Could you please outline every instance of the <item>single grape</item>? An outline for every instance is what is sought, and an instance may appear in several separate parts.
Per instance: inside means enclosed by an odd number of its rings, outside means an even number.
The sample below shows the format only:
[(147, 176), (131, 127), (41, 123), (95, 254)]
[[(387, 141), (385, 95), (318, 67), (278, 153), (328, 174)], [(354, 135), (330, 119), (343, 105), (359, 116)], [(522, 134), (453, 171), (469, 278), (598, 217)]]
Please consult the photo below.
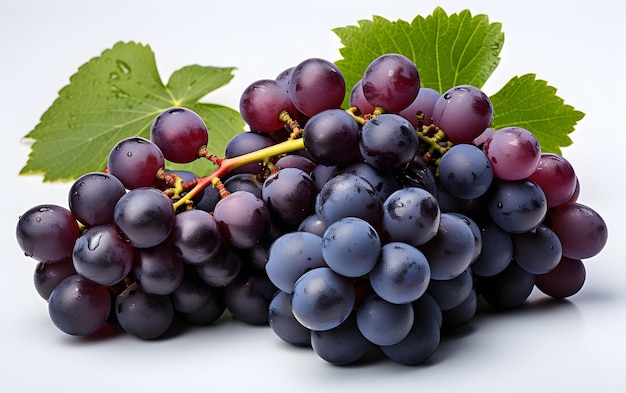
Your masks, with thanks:
[(383, 229), (386, 237), (391, 241), (403, 242), (417, 247), (429, 241), (436, 235), (439, 228), (441, 214), (437, 201), (432, 194), (420, 188), (414, 187), (407, 187), (396, 191), (388, 197), (383, 206)]
[(178, 257), (174, 251), (171, 241), (167, 240), (154, 247), (150, 248), (135, 249), (133, 264), (131, 271), (133, 277), (143, 291), (153, 294), (162, 295), (168, 295), (178, 288), (183, 279), (184, 271), (184, 267), (183, 263)]
[(69, 192), (68, 203), (69, 208), (72, 212), (78, 221), (87, 226), (93, 226), (113, 223), (113, 214), (116, 202), (127, 192), (121, 181), (114, 176), (106, 173), (98, 172), (90, 172), (79, 177), (72, 185)]
[(77, 239), (74, 247), (72, 257), (75, 269), (82, 276), (95, 283), (105, 286), (111, 286), (118, 283), (124, 279), (130, 271), (133, 263), (133, 247), (122, 238), (114, 225), (102, 225), (89, 228)]
[(292, 294), (292, 310), (295, 318), (305, 327), (311, 330), (320, 331), (328, 330), (336, 327), (346, 320), (352, 311), (355, 303), (356, 295), (354, 287), (350, 279), (339, 275), (327, 267), (317, 267), (303, 274), (295, 283)]
[(151, 187), (155, 185), (158, 171), (164, 168), (164, 157), (162, 152), (156, 144), (144, 138), (137, 136), (124, 139), (116, 144), (109, 153), (107, 164), (108, 172), (119, 179), (127, 189), (133, 189), (143, 187)]
[(168, 330), (172, 324), (174, 317), (174, 309), (169, 296), (152, 294), (145, 293), (136, 283), (132, 283), (116, 297), (115, 304), (115, 308), (117, 320), (124, 331), (132, 335), (145, 340), (150, 340), (158, 338), (164, 335)]
[(546, 273), (535, 276), (535, 284), (538, 289), (549, 296), (561, 299), (572, 296), (580, 291), (586, 279), (586, 270), (583, 262), (579, 259), (574, 259), (563, 257), (554, 269)]
[(396, 344), (406, 337), (410, 332), (414, 322), (414, 312), (413, 307), (410, 303), (402, 304), (395, 304), (388, 302), (376, 295), (370, 295), (360, 304), (356, 312), (356, 320), (359, 330), (368, 341), (380, 346), (387, 346)]
[(254, 194), (244, 191), (237, 191), (220, 200), (215, 207), (213, 216), (219, 225), (226, 240), (236, 247), (247, 249), (253, 248), (257, 244), (258, 244), (270, 228), (271, 224), (271, 218), (269, 210), (261, 198), (256, 197)]
[(318, 113), (310, 118), (304, 127), (304, 144), (307, 151), (312, 157), (315, 162), (321, 164), (329, 166), (346, 164), (358, 156), (359, 152), (358, 147), (360, 127), (356, 120), (342, 109), (329, 109)]
[(375, 167), (384, 171), (392, 172), (401, 170), (406, 168), (416, 155), (418, 150), (419, 142), (415, 129), (409, 121), (398, 115), (394, 114), (383, 114), (368, 121), (363, 127), (360, 134), (359, 147), (361, 154), (367, 163)]
[(377, 262), (381, 249), (381, 241), (377, 232), (368, 222), (356, 217), (344, 217), (334, 222), (328, 227), (323, 236), (321, 244), (321, 250), (323, 259), (332, 270), (341, 275), (348, 277), (359, 277), (367, 274), (373, 269)]
[(211, 214), (201, 210), (193, 209), (179, 213), (176, 217), (174, 225), (171, 232), (171, 241), (177, 256), (189, 264), (201, 264), (216, 256), (220, 249), (221, 241), (221, 233), (215, 218)]
[(311, 334), (310, 330), (301, 325), (294, 317), (291, 306), (291, 294), (279, 290), (272, 299), (269, 306), (268, 322), (271, 329), (279, 338), (295, 346), (309, 346), (311, 342)]
[(130, 191), (123, 196), (116, 204), (114, 212), (114, 222), (133, 247), (142, 248), (152, 247), (164, 241), (169, 235), (174, 225), (176, 217), (170, 198), (157, 189), (146, 187), (141, 187)]
[(318, 356), (329, 363), (337, 365), (344, 365), (354, 363), (363, 357), (372, 345), (361, 333), (358, 328), (356, 321), (355, 313), (351, 313), (349, 317), (338, 326), (328, 330), (322, 331), (310, 331), (310, 337), (311, 347)]
[(541, 149), (538, 141), (534, 135), (529, 131), (520, 127), (505, 127), (494, 132), (483, 145), (483, 150), (491, 162), (493, 168), (494, 176), (503, 180), (522, 180), (527, 178), (533, 174), (536, 170), (541, 157)]
[(562, 255), (562, 248), (560, 240), (554, 232), (546, 226), (541, 224), (531, 232), (512, 235), (514, 253), (513, 258), (519, 266), (530, 273), (537, 275), (546, 273), (555, 268), (561, 259)]
[(311, 58), (303, 61), (295, 67), (292, 73), (290, 83), (289, 95), (296, 109), (305, 115), (311, 117), (324, 110), (329, 109), (340, 108), (344, 98), (346, 89), (345, 79), (337, 67), (332, 63), (326, 60), (317, 58)]
[(33, 277), (34, 285), (37, 292), (44, 300), (48, 300), (49, 297), (53, 289), (62, 281), (67, 277), (77, 274), (71, 258), (69, 258), (53, 263), (39, 262), (36, 267)]
[(353, 87), (351, 91), (349, 99), (349, 103), (350, 107), (356, 107), (361, 115), (370, 114), (374, 112), (375, 108), (372, 104), (369, 103), (365, 97), (363, 90), (362, 79), (360, 79)]
[(273, 174), (268, 177), (263, 184), (262, 189), (262, 198), (273, 216), (283, 223), (290, 225), (299, 225), (299, 223), (314, 212), (315, 200), (317, 193), (314, 183), (310, 176), (300, 169), (294, 168), (284, 168)]
[(606, 224), (602, 217), (593, 209), (581, 203), (567, 203), (550, 210), (548, 217), (547, 226), (554, 232), (561, 242), (563, 256), (573, 259), (585, 259), (590, 258), (598, 254), (604, 247), (608, 238), (608, 229)]
[(240, 98), (239, 107), (242, 118), (254, 131), (273, 132), (284, 127), (285, 122), (280, 119), (280, 113), (286, 110), (291, 117), (297, 117), (297, 111), (291, 100), (289, 92), (285, 85), (270, 79), (264, 79), (253, 82), (245, 89)]
[(422, 252), (409, 244), (398, 242), (391, 242), (384, 245), (381, 250), (379, 259), (369, 275), (369, 280), (375, 293), (383, 299), (393, 304), (403, 304), (415, 301), (425, 293), (429, 285), (431, 275), (429, 264)]
[(386, 172), (376, 168), (364, 161), (353, 161), (346, 165), (336, 166), (331, 173), (331, 178), (342, 173), (349, 173), (357, 175), (368, 181), (376, 191), (382, 202), (383, 202), (394, 192), (400, 188), (400, 184), (393, 173)]
[(420, 77), (417, 68), (413, 62), (405, 56), (393, 53), (389, 53), (378, 57), (371, 62), (366, 69), (363, 75), (362, 82), (362, 87), (364, 96), (369, 103), (376, 107), (382, 107), (386, 112), (396, 113), (408, 107), (414, 100), (418, 94), (420, 87)]
[(493, 190), (487, 202), (487, 209), (492, 220), (503, 229), (511, 233), (522, 233), (530, 231), (537, 227), (545, 217), (547, 210), (545, 195), (539, 186), (532, 182), (527, 180), (522, 180), (518, 181), (502, 181), (495, 183)]
[(443, 130), (446, 134), (451, 142), (456, 144), (463, 143), (470, 143), (486, 129), (491, 123), (493, 115), (493, 107), (491, 102), (487, 95), (481, 90), (471, 85), (461, 85), (452, 88), (445, 92), (439, 97), (434, 106), (432, 115), (433, 123)]
[(325, 183), (316, 198), (315, 212), (329, 225), (341, 218), (351, 216), (363, 219), (375, 227), (379, 224), (382, 217), (382, 203), (376, 191), (370, 183), (360, 176), (348, 173), (344, 173), (333, 177)]
[(492, 276), (501, 272), (508, 266), (513, 257), (513, 242), (510, 234), (490, 220), (482, 227), (481, 234), (482, 249), (479, 256), (471, 266), (473, 274), (481, 276)]
[(67, 334), (81, 336), (92, 334), (100, 328), (105, 322), (111, 309), (111, 297), (106, 287), (93, 283), (79, 275), (71, 275), (62, 280), (59, 284), (51, 293), (48, 300), (48, 309), (51, 320), (59, 329)]
[(199, 148), (206, 147), (209, 138), (208, 131), (203, 119), (196, 113), (190, 109), (179, 107), (173, 107), (165, 110), (156, 117), (150, 129), (150, 140), (156, 144), (162, 152), (165, 159), (178, 163), (188, 163), (194, 161), (198, 156)]
[(246, 191), (251, 193), (260, 198), (262, 197), (262, 189), (263, 183), (259, 181), (259, 176), (251, 173), (238, 173), (227, 178), (223, 183), (225, 188), (231, 193), (238, 191)]
[(414, 101), (407, 107), (399, 112), (398, 114), (408, 120), (415, 128), (421, 124), (427, 126), (433, 124), (432, 116), (435, 104), (441, 95), (439, 92), (431, 88), (421, 87)]
[(296, 168), (300, 169), (306, 173), (310, 175), (316, 165), (312, 160), (308, 158), (298, 154), (288, 154), (283, 156), (276, 161), (275, 166), (282, 169), (287, 168)]
[(542, 153), (536, 169), (528, 178), (541, 187), (545, 194), (548, 208), (556, 207), (570, 200), (576, 190), (577, 184), (577, 177), (571, 164), (564, 157), (550, 153)]
[(308, 232), (314, 234), (320, 237), (322, 237), (328, 226), (325, 221), (322, 220), (320, 216), (316, 214), (312, 214), (303, 220), (298, 227), (297, 231)]
[(438, 280), (449, 280), (462, 274), (470, 265), (474, 256), (475, 246), (474, 236), (470, 227), (462, 218), (449, 213), (442, 213), (437, 234), (429, 241), (420, 247), (431, 267), (431, 278)]
[(272, 283), (282, 291), (291, 295), (295, 281), (307, 271), (314, 268), (327, 266), (323, 256), (322, 241), (322, 237), (306, 232), (291, 232), (283, 235), (276, 239), (270, 246), (267, 261), (265, 268), (267, 274)]
[(472, 199), (480, 197), (488, 191), (491, 185), (493, 178), (493, 170), (489, 160), (482, 150), (475, 146), (470, 144), (457, 144), (447, 151), (441, 158), (439, 165), (439, 178), (443, 187), (454, 196), (463, 199)]
[(16, 237), (18, 244), (26, 256), (31, 257), (38, 261), (45, 262), (57, 262), (71, 257), (74, 243), (80, 234), (78, 225), (74, 216), (68, 209), (56, 205), (47, 204), (36, 206), (28, 210), (19, 217), (16, 227)]

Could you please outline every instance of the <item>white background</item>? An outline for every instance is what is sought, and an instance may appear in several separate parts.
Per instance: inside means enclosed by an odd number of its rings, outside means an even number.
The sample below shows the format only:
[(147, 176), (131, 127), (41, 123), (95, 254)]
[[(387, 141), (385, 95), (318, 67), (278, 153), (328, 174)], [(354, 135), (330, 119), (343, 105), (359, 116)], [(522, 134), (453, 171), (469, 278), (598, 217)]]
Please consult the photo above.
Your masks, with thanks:
[[(625, 6), (613, 0), (551, 2), (547, 0), (501, 1), (337, 1), (317, 0), (298, 5), (296, 1), (249, 2), (230, 0), (219, 6), (207, 1), (117, 0), (102, 2), (21, 0), (0, 5), (0, 121), (3, 176), (0, 275), (0, 392), (212, 391), (341, 391), (357, 387), (359, 391), (486, 392), (623, 392), (626, 386), (626, 262), (623, 254), (625, 141)], [(601, 213), (609, 226), (609, 243), (602, 253), (587, 261), (587, 282), (581, 292), (564, 302), (548, 302), (536, 292), (528, 306), (510, 314), (481, 316), (459, 334), (446, 339), (425, 366), (408, 367), (385, 361), (340, 368), (325, 363), (310, 350), (292, 348), (275, 337), (270, 329), (227, 321), (211, 327), (190, 329), (168, 339), (148, 343), (124, 334), (91, 339), (71, 337), (56, 329), (48, 319), (46, 303), (38, 297), (31, 283), (35, 262), (24, 257), (15, 242), (15, 224), (20, 214), (39, 203), (66, 204), (69, 184), (43, 184), (39, 177), (17, 177), (30, 149), (21, 140), (35, 125), (79, 66), (120, 40), (151, 44), (163, 80), (180, 67), (192, 64), (238, 67), (234, 81), (204, 99), (237, 108), (240, 92), (253, 80), (276, 77), (281, 71), (311, 56), (339, 60), (340, 41), (330, 30), (379, 15), (391, 20), (411, 20), (416, 14), (427, 15), (439, 4), (450, 14), (470, 7), (472, 14), (486, 13), (492, 21), (502, 22), (505, 39), (501, 63), (483, 90), (492, 95), (513, 76), (533, 72), (556, 88), (565, 101), (587, 114), (572, 135), (574, 144), (563, 152), (574, 165), (583, 187), (579, 200)]]

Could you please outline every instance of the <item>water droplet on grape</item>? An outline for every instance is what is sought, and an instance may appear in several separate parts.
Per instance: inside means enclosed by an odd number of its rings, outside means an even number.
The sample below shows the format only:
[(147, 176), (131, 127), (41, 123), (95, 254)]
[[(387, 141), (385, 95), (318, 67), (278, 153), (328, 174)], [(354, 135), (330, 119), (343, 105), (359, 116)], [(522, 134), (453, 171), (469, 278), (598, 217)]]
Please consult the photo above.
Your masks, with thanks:
[(497, 208), (499, 209), (503, 208), (503, 204), (500, 202), (497, 203)]
[(102, 237), (102, 234), (97, 234), (97, 235), (90, 238), (89, 237), (88, 245), (88, 249), (92, 251), (94, 251), (98, 247)]
[(133, 155), (133, 153), (129, 151), (128, 153), (127, 151), (127, 157), (131, 158)]

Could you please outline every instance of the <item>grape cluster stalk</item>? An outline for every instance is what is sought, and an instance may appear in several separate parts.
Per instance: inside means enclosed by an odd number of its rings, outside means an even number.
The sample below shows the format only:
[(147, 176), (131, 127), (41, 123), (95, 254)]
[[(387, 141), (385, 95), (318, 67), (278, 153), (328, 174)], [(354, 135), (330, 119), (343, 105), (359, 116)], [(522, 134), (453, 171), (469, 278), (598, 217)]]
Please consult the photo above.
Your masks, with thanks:
[[(106, 325), (113, 325), (136, 337), (150, 341), (171, 332), (174, 322), (208, 325), (225, 316), (253, 325), (268, 325), (279, 338), (296, 346), (310, 347), (324, 361), (338, 365), (355, 363), (373, 351), (403, 365), (421, 364), (436, 351), (444, 334), (469, 324), (478, 312), (480, 302), (497, 309), (513, 309), (523, 304), (535, 287), (552, 298), (566, 298), (580, 291), (586, 278), (584, 260), (600, 254), (608, 239), (608, 228), (598, 212), (578, 201), (580, 185), (572, 165), (562, 156), (544, 153), (533, 134), (521, 127), (490, 128), (494, 109), (488, 97), (478, 88), (462, 84), (442, 93), (421, 86), (417, 65), (404, 56), (390, 53), (373, 60), (355, 86), (347, 86), (341, 73), (333, 63), (317, 58), (308, 59), (270, 79), (257, 80), (242, 92), (239, 110), (250, 129), (232, 137), (222, 158), (207, 151), (209, 133), (203, 120), (188, 108), (168, 108), (153, 120), (149, 139), (136, 136), (123, 139), (111, 148), (106, 168), (80, 176), (70, 187), (67, 207), (48, 204), (32, 207), (18, 218), (15, 238), (25, 255), (37, 261), (33, 282), (39, 295), (46, 300), (51, 321), (64, 333), (80, 336), (95, 334)], [(168, 170), (166, 162), (186, 163), (202, 159), (218, 168), (208, 175)], [(340, 108), (348, 92), (350, 108)]]

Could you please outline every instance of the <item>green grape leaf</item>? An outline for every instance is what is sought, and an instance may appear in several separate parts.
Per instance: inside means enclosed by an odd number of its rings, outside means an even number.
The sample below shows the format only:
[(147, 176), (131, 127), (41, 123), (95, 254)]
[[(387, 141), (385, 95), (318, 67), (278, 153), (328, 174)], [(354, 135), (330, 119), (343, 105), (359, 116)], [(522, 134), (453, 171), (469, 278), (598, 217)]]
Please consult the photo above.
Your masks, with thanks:
[(497, 129), (509, 126), (516, 126), (524, 128), (533, 133), (540, 143), (542, 152), (561, 154), (561, 147), (569, 146), (572, 142), (568, 134), (573, 131), (576, 124), (584, 117), (584, 113), (565, 103), (556, 93), (557, 89), (548, 85), (546, 81), (536, 79), (536, 74), (525, 74), (525, 75), (513, 77), (502, 89), (490, 97), (494, 108), (494, 115), (491, 126)]
[[(196, 111), (205, 121), (209, 130), (209, 150), (220, 155), (231, 136), (244, 130), (244, 122), (235, 110), (217, 105), (199, 103), (198, 100), (214, 90), (226, 84), (232, 79), (234, 68), (220, 68), (195, 65), (184, 67), (173, 73), (165, 86), (161, 80), (156, 65), (154, 53), (149, 46), (131, 42), (120, 42), (83, 65), (70, 78), (70, 83), (61, 89), (57, 98), (35, 127), (25, 138), (34, 142), (27, 162), (19, 174), (41, 174), (44, 181), (59, 181), (72, 180), (87, 172), (103, 170), (106, 166), (107, 156), (115, 144), (126, 137), (137, 135), (148, 138), (150, 127), (155, 117), (164, 110), (173, 106), (183, 106)], [(200, 168), (201, 163), (186, 167)]]
[(357, 25), (332, 29), (344, 46), (340, 51), (343, 58), (334, 62), (345, 77), (348, 91), (362, 76), (369, 63), (377, 57), (387, 53), (399, 53), (409, 58), (417, 65), (422, 85), (443, 92), (457, 85), (468, 84), (481, 88), (500, 62), (499, 56), (504, 40), (500, 23), (490, 23), (487, 15), (472, 16), (468, 9), (456, 14), (447, 15), (443, 9), (438, 6), (427, 18), (417, 15), (411, 23), (401, 20), (393, 22), (379, 16), (374, 16), (372, 20), (360, 20)]

